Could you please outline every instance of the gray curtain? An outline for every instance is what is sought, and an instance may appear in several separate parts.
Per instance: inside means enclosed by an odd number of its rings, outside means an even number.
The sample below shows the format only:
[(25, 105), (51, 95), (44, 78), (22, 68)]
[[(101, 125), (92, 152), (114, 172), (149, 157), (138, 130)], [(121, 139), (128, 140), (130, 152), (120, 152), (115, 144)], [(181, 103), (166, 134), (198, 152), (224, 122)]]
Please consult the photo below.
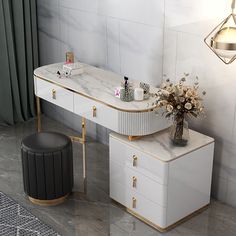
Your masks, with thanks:
[(38, 65), (38, 49), (37, 34), (36, 11), (36, 0), (0, 0), (0, 123), (12, 124), (29, 119), (35, 115), (35, 107), (33, 83), (33, 71)]

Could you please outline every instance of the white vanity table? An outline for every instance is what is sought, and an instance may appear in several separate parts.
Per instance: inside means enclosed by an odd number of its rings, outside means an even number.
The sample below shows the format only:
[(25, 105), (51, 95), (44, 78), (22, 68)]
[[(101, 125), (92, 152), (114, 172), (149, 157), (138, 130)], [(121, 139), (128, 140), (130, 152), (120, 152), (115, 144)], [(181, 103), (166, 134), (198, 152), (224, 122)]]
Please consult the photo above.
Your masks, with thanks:
[[(110, 196), (125, 207), (131, 213), (147, 223), (160, 230), (164, 230), (193, 212), (210, 203), (210, 193), (214, 140), (208, 137), (195, 132), (191, 132), (192, 140), (186, 148), (175, 148), (169, 145), (166, 131), (160, 131), (168, 128), (168, 123), (164, 117), (156, 115), (154, 110), (155, 106), (153, 103), (155, 98), (139, 102), (123, 102), (114, 96), (114, 89), (119, 86), (123, 78), (117, 74), (88, 65), (84, 65), (84, 73), (80, 75), (75, 75), (69, 78), (58, 78), (57, 72), (62, 70), (62, 63), (39, 67), (34, 72), (35, 93), (37, 97), (38, 118), (38, 130), (41, 130), (40, 115), (40, 98), (41, 98), (83, 117), (82, 122), (82, 137), (71, 137), (75, 141), (80, 142), (83, 146), (83, 172), (84, 182), (86, 187), (86, 166), (85, 143), (86, 126), (85, 118), (116, 132), (110, 135)], [(141, 136), (152, 135), (133, 141), (129, 141), (128, 137)], [(151, 87), (151, 93), (157, 88)]]
[[(40, 67), (34, 71), (34, 76), (35, 92), (36, 96), (41, 98), (92, 121), (101, 125), (115, 132), (129, 136), (141, 136), (151, 134), (168, 127), (168, 124), (165, 118), (160, 116), (158, 118), (154, 111), (155, 105), (151, 103), (155, 102), (155, 98), (143, 101), (123, 102), (114, 96), (115, 88), (120, 86), (121, 82), (123, 79), (120, 75), (91, 66), (85, 65), (84, 69), (85, 73), (80, 75), (75, 75), (65, 79), (58, 78), (57, 71), (62, 70), (62, 63)], [(157, 89), (152, 87), (151, 92)]]

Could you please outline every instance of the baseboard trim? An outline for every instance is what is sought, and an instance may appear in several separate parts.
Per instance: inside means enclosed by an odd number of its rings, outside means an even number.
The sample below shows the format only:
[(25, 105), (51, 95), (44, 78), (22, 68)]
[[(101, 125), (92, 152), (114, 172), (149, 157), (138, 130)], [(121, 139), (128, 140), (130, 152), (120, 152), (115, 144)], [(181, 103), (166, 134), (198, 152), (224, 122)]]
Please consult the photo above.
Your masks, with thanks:
[(153, 223), (144, 217), (140, 215), (132, 210), (122, 205), (113, 199), (112, 200), (113, 202), (120, 207), (125, 210), (130, 214), (134, 216), (145, 223), (157, 230), (163, 233), (164, 232), (166, 232), (174, 228), (180, 224), (185, 222), (195, 216), (201, 213), (209, 207), (210, 203), (191, 213), (185, 217), (176, 222), (172, 224), (167, 227), (164, 228), (159, 226), (159, 225)]

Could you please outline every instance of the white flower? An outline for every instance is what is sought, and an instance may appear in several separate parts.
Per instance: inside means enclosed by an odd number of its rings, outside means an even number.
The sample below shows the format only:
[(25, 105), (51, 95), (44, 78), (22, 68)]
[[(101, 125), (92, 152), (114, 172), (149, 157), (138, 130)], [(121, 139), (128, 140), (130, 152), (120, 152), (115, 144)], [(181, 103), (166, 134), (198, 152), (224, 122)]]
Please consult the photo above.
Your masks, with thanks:
[(184, 107), (188, 110), (190, 110), (192, 108), (192, 104), (188, 102), (187, 102)]
[(181, 89), (178, 91), (178, 95), (181, 96), (182, 96), (184, 92), (183, 89)]
[(162, 94), (167, 97), (169, 97), (169, 95), (170, 95), (168, 91), (164, 90), (162, 90)]
[(196, 106), (197, 104), (196, 100), (194, 99), (192, 99), (191, 102), (193, 106)]
[(166, 100), (161, 100), (157, 102), (157, 105), (160, 107), (164, 106), (168, 103), (167, 102)]
[(174, 88), (172, 86), (168, 86), (166, 90), (170, 93), (173, 93), (174, 92)]
[(162, 83), (161, 86), (162, 89), (165, 89), (167, 87), (166, 83)]
[(186, 95), (186, 97), (191, 97), (193, 94), (191, 90), (187, 90)]
[(180, 110), (181, 108), (180, 104), (179, 106), (178, 104), (177, 109)]
[(168, 112), (172, 112), (173, 110), (173, 106), (171, 105), (167, 105), (166, 108)]

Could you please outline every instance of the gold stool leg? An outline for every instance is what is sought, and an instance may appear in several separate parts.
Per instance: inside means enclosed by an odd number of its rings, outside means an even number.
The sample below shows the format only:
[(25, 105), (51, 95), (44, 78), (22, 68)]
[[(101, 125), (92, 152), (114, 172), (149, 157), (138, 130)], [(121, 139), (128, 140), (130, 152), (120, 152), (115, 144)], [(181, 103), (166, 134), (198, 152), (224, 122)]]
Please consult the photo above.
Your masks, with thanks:
[(36, 102), (37, 116), (37, 131), (40, 132), (41, 130), (41, 114), (40, 103), (40, 99), (37, 95), (36, 97)]
[(83, 181), (84, 193), (88, 192), (87, 191), (87, 166), (86, 149), (86, 122), (85, 118), (82, 118), (82, 140), (81, 144), (82, 142), (83, 156)]

